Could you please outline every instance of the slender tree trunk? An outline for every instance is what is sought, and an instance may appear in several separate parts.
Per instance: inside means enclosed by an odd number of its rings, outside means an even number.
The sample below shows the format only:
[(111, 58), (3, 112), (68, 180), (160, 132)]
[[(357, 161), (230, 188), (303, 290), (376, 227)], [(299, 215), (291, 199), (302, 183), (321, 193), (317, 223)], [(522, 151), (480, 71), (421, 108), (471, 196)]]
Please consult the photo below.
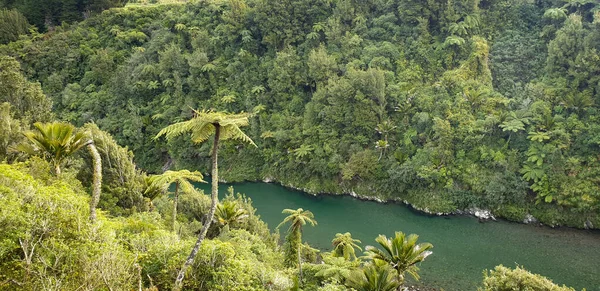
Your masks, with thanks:
[(172, 228), (175, 233), (176, 231), (176, 222), (177, 212), (178, 200), (179, 182), (176, 182), (176, 187), (175, 192), (173, 209), (172, 218)]
[(212, 179), (211, 206), (208, 215), (200, 232), (197, 240), (190, 254), (179, 272), (172, 290), (177, 291), (181, 290), (186, 270), (192, 265), (201, 245), (212, 222), (217, 205), (218, 199), (218, 150), (220, 134), (220, 124), (214, 124), (215, 128), (215, 134), (212, 152), (212, 173), (211, 171)]
[(88, 149), (93, 159), (93, 167), (94, 169), (93, 174), (92, 197), (90, 203), (90, 219), (93, 223), (96, 222), (97, 215), (96, 214), (96, 208), (99, 201), (100, 196), (101, 192), (102, 172), (102, 166), (101, 157), (97, 149), (93, 143), (88, 144)]
[(299, 274), (299, 283), (300, 287), (302, 284), (302, 276), (303, 278), (302, 269), (301, 252), (301, 246), (302, 248), (301, 240), (301, 238), (297, 249), (298, 260)]
[(135, 266), (137, 270), (138, 282), (138, 291), (143, 291), (142, 274), (142, 269), (141, 265), (140, 265), (136, 263)]
[(55, 173), (57, 177), (61, 175), (61, 169), (59, 164), (57, 163), (55, 163)]

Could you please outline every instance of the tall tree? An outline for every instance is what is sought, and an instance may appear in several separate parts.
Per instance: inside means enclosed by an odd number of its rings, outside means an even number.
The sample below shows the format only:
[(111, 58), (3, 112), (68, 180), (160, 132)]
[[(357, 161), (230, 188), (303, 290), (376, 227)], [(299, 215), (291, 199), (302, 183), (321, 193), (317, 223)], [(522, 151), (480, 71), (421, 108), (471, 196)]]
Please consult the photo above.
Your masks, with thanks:
[[(290, 226), (288, 230), (288, 234), (286, 238), (288, 247), (288, 250), (294, 251), (296, 252), (299, 271), (299, 280), (301, 283), (302, 279), (301, 251), (302, 243), (302, 227), (308, 223), (315, 227), (317, 223), (312, 212), (307, 210), (303, 210), (301, 207), (296, 210), (290, 209), (285, 209), (281, 212), (289, 215), (276, 227), (278, 228), (286, 223), (290, 223)], [(291, 252), (288, 251), (286, 259), (290, 265), (292, 261), (290, 254)]]
[(172, 228), (175, 233), (176, 229), (177, 208), (180, 189), (186, 192), (191, 192), (195, 190), (194, 185), (189, 181), (198, 182), (205, 182), (201, 173), (197, 171), (191, 172), (188, 170), (181, 170), (179, 171), (167, 171), (162, 174), (152, 176), (148, 179), (150, 184), (146, 192), (152, 191), (154, 189), (158, 189), (163, 193), (167, 192), (171, 184), (175, 183), (174, 201), (173, 205), (172, 220)]
[(207, 140), (210, 136), (214, 134), (213, 146), (211, 155), (212, 163), (211, 176), (212, 180), (211, 199), (211, 206), (208, 215), (198, 236), (198, 238), (190, 254), (184, 263), (177, 276), (173, 290), (181, 290), (186, 270), (192, 265), (199, 249), (214, 218), (214, 214), (216, 210), (218, 201), (218, 147), (221, 140), (235, 139), (257, 146), (240, 128), (249, 124), (249, 120), (250, 114), (244, 113), (234, 114), (230, 114), (222, 112), (206, 111), (198, 111), (194, 110), (195, 116), (190, 120), (173, 124), (168, 126), (160, 131), (155, 138), (164, 136), (169, 140), (184, 134), (190, 133), (193, 143), (201, 143)]
[(389, 239), (384, 235), (379, 235), (376, 239), (376, 241), (384, 250), (371, 246), (367, 246), (365, 254), (367, 258), (377, 261), (377, 260), (386, 262), (390, 265), (397, 271), (398, 281), (401, 285), (404, 281), (404, 273), (408, 272), (411, 276), (417, 280), (419, 279), (418, 273), (419, 269), (416, 264), (421, 262), (433, 252), (429, 251), (433, 246), (429, 243), (416, 244), (418, 237), (416, 234), (411, 234), (407, 237), (403, 232), (396, 232), (394, 239)]

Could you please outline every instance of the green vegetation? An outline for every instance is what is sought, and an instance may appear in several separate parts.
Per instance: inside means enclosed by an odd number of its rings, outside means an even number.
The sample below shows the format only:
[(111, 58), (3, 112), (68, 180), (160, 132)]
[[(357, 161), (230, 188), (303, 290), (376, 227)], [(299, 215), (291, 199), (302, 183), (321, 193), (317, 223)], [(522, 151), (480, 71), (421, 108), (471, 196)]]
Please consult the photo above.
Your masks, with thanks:
[(386, 265), (370, 264), (361, 269), (354, 272), (348, 280), (348, 286), (358, 291), (391, 291), (398, 290), (400, 284), (393, 279), (396, 275), (393, 269)]
[(46, 124), (38, 123), (34, 123), (35, 131), (30, 131), (23, 133), (29, 142), (17, 145), (17, 150), (21, 151), (30, 155), (38, 155), (46, 158), (51, 161), (54, 168), (54, 172), (57, 177), (61, 174), (61, 166), (68, 157), (85, 146), (88, 141), (84, 132), (79, 132), (75, 133), (75, 128), (72, 124), (54, 122)]
[(128, 0), (0, 0), (0, 8), (6, 8), (13, 9), (26, 17), (29, 23), (33, 24), (42, 31), (51, 30), (56, 26), (62, 23), (71, 23), (82, 20), (89, 17), (93, 13), (97, 13), (109, 8), (123, 6)]
[(287, 223), (291, 224), (288, 230), (288, 234), (285, 239), (285, 262), (287, 266), (298, 266), (299, 281), (303, 281), (302, 272), (302, 248), (304, 247), (302, 243), (302, 227), (308, 223), (314, 227), (317, 223), (312, 212), (300, 208), (296, 210), (290, 209), (284, 209), (282, 213), (288, 215), (278, 226), (277, 228)]
[[(195, 115), (192, 119), (167, 126), (158, 133), (155, 138), (165, 135), (168, 140), (170, 140), (185, 133), (191, 133), (191, 138), (194, 143), (201, 143), (207, 140), (210, 136), (214, 134), (214, 138), (211, 157), (212, 162), (211, 169), (212, 186), (211, 197), (211, 204), (209, 212), (207, 216), (203, 221), (203, 225), (198, 237), (197, 241), (187, 259), (178, 274), (175, 284), (174, 290), (180, 290), (183, 286), (183, 281), (186, 271), (193, 263), (195, 258), (213, 220), (218, 201), (218, 184), (219, 180), (218, 171), (218, 156), (219, 142), (222, 140), (240, 140), (256, 146), (252, 140), (247, 135), (241, 131), (240, 127), (248, 126), (248, 115), (243, 113), (237, 114), (228, 114), (219, 112), (203, 111), (194, 111)], [(173, 213), (173, 221), (175, 221), (176, 209), (177, 204), (175, 203)]]
[(181, 170), (179, 171), (166, 171), (162, 174), (152, 176), (148, 178), (149, 185), (145, 192), (147, 193), (157, 191), (166, 192), (171, 184), (175, 183), (175, 190), (173, 199), (172, 222), (172, 230), (176, 233), (177, 209), (179, 194), (179, 188), (185, 192), (192, 192), (196, 190), (190, 181), (197, 182), (204, 182), (202, 173), (196, 172), (191, 172), (187, 170)]
[[(149, 290), (170, 290), (186, 252), (194, 245), (194, 234), (178, 238), (167, 222), (168, 213), (155, 211), (138, 213), (125, 217), (110, 217), (100, 212), (97, 220), (102, 223), (94, 224), (88, 221), (88, 197), (80, 183), (66, 172), (59, 178), (48, 175), (51, 166), (41, 159), (33, 159), (29, 162), (10, 165), (0, 164), (0, 236), (0, 290), (75, 290), (83, 286), (91, 290), (132, 290), (140, 284)], [(252, 226), (259, 228), (254, 230), (249, 225), (241, 224), (217, 237), (213, 237), (203, 245), (188, 275), (191, 279), (185, 281), (185, 289), (191, 290), (288, 290), (292, 282), (281, 264), (282, 259), (273, 236), (258, 234), (267, 231), (265, 224)], [(251, 208), (249, 203), (245, 202), (242, 207)], [(197, 197), (207, 199), (203, 194)]]
[(215, 213), (216, 221), (220, 227), (225, 227), (229, 228), (229, 226), (241, 222), (248, 217), (246, 210), (239, 207), (236, 202), (232, 201), (225, 201), (222, 203), (217, 205), (217, 208)]
[(596, 3), (575, 4), (558, 0), (526, 1), (501, 0), (487, 1), (463, 0), (431, 4), (425, 1), (316, 1), (211, 0), (180, 4), (136, 5), (105, 11), (78, 24), (56, 26), (50, 35), (31, 34), (1, 47), (0, 52), (18, 59), (27, 78), (40, 82), (45, 93), (52, 99), (54, 112), (60, 119), (80, 126), (92, 120), (135, 153), (137, 163), (148, 172), (161, 172), (164, 165), (208, 172), (211, 164), (210, 145), (197, 145), (184, 138), (174, 138), (168, 143), (151, 139), (165, 126), (192, 118), (197, 112), (252, 112), (247, 133), (258, 148), (224, 144), (221, 178), (228, 181), (269, 179), (315, 193), (350, 193), (385, 200), (400, 200), (432, 213), (445, 213), (473, 208), (490, 209), (494, 214), (521, 221), (529, 214), (550, 225), (600, 225), (600, 187), (598, 181), (598, 94), (600, 19)]
[(93, 141), (86, 133), (81, 131), (75, 132), (74, 126), (70, 124), (56, 122), (43, 124), (38, 122), (34, 124), (36, 130), (23, 133), (28, 142), (22, 143), (16, 146), (16, 149), (32, 156), (40, 156), (51, 161), (56, 176), (61, 175), (61, 166), (67, 158), (79, 150), (84, 147), (88, 148), (93, 161), (93, 183), (92, 198), (90, 202), (90, 218), (92, 222), (96, 222), (96, 208), (99, 201), (101, 191), (102, 171), (102, 165), (101, 158)]
[(482, 291), (523, 291), (527, 290), (536, 291), (573, 291), (576, 289), (556, 285), (546, 278), (536, 274), (533, 274), (517, 266), (514, 270), (501, 265), (494, 268), (494, 270), (484, 272), (484, 278), (483, 287), (478, 290)]
[(5, 44), (18, 39), (20, 35), (28, 33), (30, 26), (25, 17), (21, 13), (16, 10), (9, 10), (4, 8), (0, 10), (0, 44)]
[[(600, 84), (600, 6), (594, 1), (537, 0), (369, 1), (337, 0), (245, 0), (167, 1), (139, 1), (127, 6), (121, 0), (0, 0), (0, 213), (0, 290), (383, 290), (402, 290), (407, 272), (418, 281), (420, 264), (431, 254), (431, 243), (417, 243), (418, 235), (396, 232), (394, 238), (376, 237), (379, 247), (367, 246), (363, 258), (355, 255), (361, 244), (348, 233), (335, 235), (332, 252), (318, 251), (302, 241), (303, 225), (317, 224), (311, 211), (287, 209), (282, 224), (290, 224), (283, 246), (256, 214), (250, 200), (232, 190), (219, 202), (218, 182), (269, 179), (314, 193), (351, 193), (362, 197), (404, 201), (429, 213), (444, 213), (481, 207), (518, 222), (531, 214), (545, 224), (592, 228), (600, 226)], [(517, 267), (514, 271), (500, 266), (484, 274), (483, 290), (570, 290)], [(210, 198), (190, 183), (201, 181), (210, 168), (212, 183)], [(167, 191), (175, 183), (172, 204)], [(203, 143), (214, 135), (213, 144)]]
[(342, 257), (347, 260), (356, 259), (355, 249), (363, 250), (357, 243), (361, 243), (361, 241), (356, 239), (352, 239), (351, 233), (347, 232), (343, 234), (339, 233), (338, 232), (332, 242), (333, 249), (332, 254), (335, 257)]
[(416, 244), (419, 235), (412, 234), (407, 237), (403, 232), (396, 232), (394, 239), (388, 239), (385, 235), (380, 235), (375, 241), (384, 249), (382, 250), (372, 246), (367, 246), (365, 254), (370, 259), (374, 261), (382, 261), (388, 264), (396, 270), (398, 276), (397, 280), (401, 285), (404, 281), (404, 273), (408, 272), (414, 279), (419, 280), (418, 272), (418, 268), (416, 265), (433, 253), (428, 250), (434, 247), (428, 243)]

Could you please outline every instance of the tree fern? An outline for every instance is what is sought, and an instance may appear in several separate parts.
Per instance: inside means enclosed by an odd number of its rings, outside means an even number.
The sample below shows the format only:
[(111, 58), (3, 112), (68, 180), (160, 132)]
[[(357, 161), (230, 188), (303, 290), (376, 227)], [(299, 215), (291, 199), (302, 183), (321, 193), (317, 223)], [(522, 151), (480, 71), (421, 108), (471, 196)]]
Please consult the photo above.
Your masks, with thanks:
[(164, 128), (156, 135), (155, 139), (164, 136), (169, 140), (184, 134), (190, 134), (191, 138), (194, 143), (200, 143), (206, 141), (210, 136), (214, 135), (214, 141), (211, 155), (212, 163), (211, 175), (212, 180), (211, 191), (211, 206), (207, 218), (204, 222), (192, 251), (183, 265), (176, 278), (174, 290), (181, 290), (186, 270), (192, 265), (200, 247), (213, 220), (217, 208), (218, 196), (218, 148), (220, 140), (228, 140), (230, 139), (243, 141), (255, 146), (255, 144), (240, 128), (249, 124), (249, 120), (250, 114), (244, 113), (234, 114), (230, 114), (222, 112), (206, 111), (198, 111), (194, 110), (195, 115), (191, 120), (175, 123)]
[(171, 184), (175, 183), (176, 185), (174, 196), (174, 202), (172, 216), (172, 228), (174, 232), (176, 229), (176, 222), (178, 199), (180, 189), (185, 192), (192, 192), (196, 190), (190, 181), (197, 182), (205, 182), (201, 173), (196, 171), (192, 172), (188, 170), (181, 170), (179, 171), (167, 171), (162, 174), (152, 176), (148, 179), (149, 185), (145, 193), (158, 192), (166, 193)]
[(332, 252), (334, 256), (338, 257), (342, 257), (347, 260), (356, 259), (355, 250), (356, 249), (363, 251), (361, 247), (356, 244), (362, 241), (352, 238), (351, 233), (347, 232), (343, 234), (337, 233), (335, 237), (332, 241), (332, 244), (334, 248), (333, 252)]

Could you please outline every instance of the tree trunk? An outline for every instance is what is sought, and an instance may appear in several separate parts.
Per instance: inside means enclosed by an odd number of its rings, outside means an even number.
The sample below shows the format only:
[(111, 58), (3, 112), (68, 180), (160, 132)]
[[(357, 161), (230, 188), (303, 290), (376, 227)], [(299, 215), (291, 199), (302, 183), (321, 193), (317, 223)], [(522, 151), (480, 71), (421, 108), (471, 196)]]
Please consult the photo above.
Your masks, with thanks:
[(90, 220), (95, 224), (97, 216), (96, 213), (96, 208), (99, 201), (100, 196), (101, 192), (102, 172), (102, 164), (101, 157), (97, 149), (93, 143), (88, 144), (88, 149), (93, 159), (93, 166), (94, 170), (93, 173), (92, 196), (90, 203)]
[(297, 249), (298, 256), (299, 278), (299, 285), (302, 286), (302, 272), (301, 249), (302, 245), (301, 242), (301, 238)]
[(404, 276), (403, 274), (399, 274), (397, 279), (399, 284), (400, 284), (397, 289), (399, 291), (405, 290), (404, 289)]
[(198, 238), (190, 254), (179, 272), (172, 290), (177, 291), (181, 290), (186, 270), (192, 265), (202, 243), (213, 220), (217, 205), (218, 199), (218, 150), (220, 134), (220, 124), (214, 124), (215, 130), (215, 134), (212, 152), (212, 171), (211, 173), (212, 177), (211, 206), (207, 218), (198, 236)]
[(55, 163), (55, 173), (57, 177), (61, 175), (61, 169), (59, 164), (57, 163)]
[(176, 231), (176, 222), (177, 212), (178, 200), (179, 182), (176, 182), (176, 184), (173, 209), (172, 218), (172, 228), (175, 233)]

